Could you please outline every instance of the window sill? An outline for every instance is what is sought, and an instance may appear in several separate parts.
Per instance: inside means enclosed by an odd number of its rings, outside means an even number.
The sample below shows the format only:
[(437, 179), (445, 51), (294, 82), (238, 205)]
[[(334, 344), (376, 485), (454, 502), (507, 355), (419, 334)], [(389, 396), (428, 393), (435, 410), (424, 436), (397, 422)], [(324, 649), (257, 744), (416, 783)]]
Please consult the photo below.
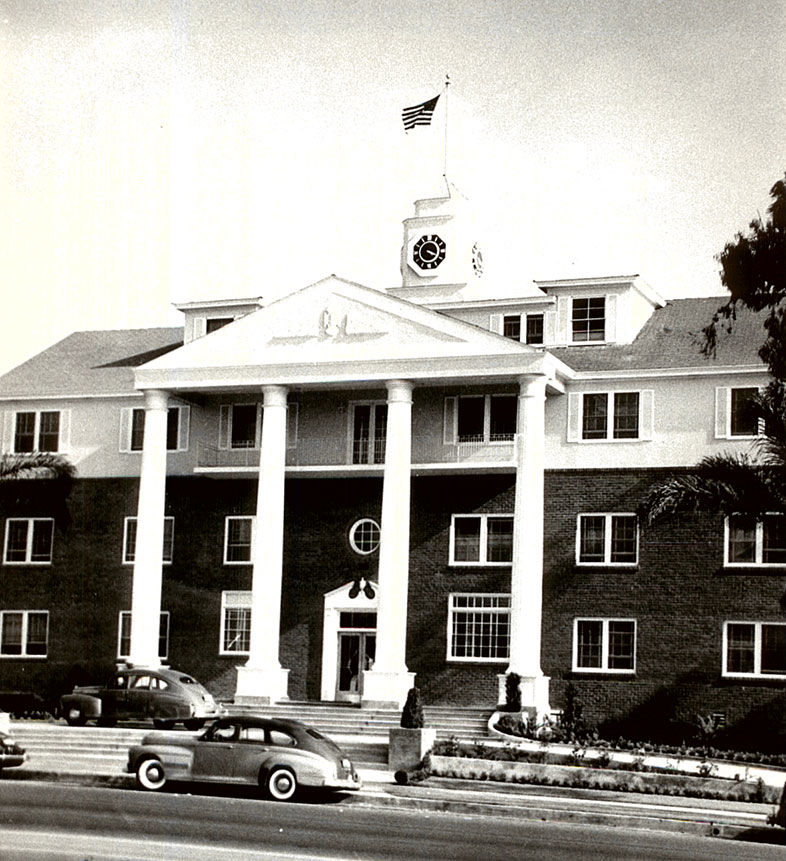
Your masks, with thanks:
[(48, 655), (18, 655), (0, 654), (0, 660), (46, 660), (48, 657)]
[(447, 565), (451, 568), (510, 568), (512, 565), (512, 561), (506, 562), (486, 562), (482, 561), (460, 562), (450, 561)]
[(500, 658), (481, 658), (477, 657), (465, 658), (460, 658), (448, 656), (446, 660), (447, 663), (467, 665), (470, 664), (486, 665), (501, 664), (508, 664), (510, 660), (510, 657)]
[(730, 685), (734, 684), (741, 685), (765, 685), (775, 687), (782, 688), (786, 682), (786, 674), (782, 675), (771, 674), (765, 675), (722, 674), (719, 682)]
[(576, 561), (575, 564), (577, 568), (606, 568), (621, 569), (625, 568), (630, 569), (638, 569), (640, 562), (585, 562)]
[(569, 677), (580, 678), (585, 679), (589, 678), (606, 679), (612, 678), (621, 679), (631, 679), (636, 677), (636, 670), (607, 670), (595, 668), (574, 668), (570, 669)]

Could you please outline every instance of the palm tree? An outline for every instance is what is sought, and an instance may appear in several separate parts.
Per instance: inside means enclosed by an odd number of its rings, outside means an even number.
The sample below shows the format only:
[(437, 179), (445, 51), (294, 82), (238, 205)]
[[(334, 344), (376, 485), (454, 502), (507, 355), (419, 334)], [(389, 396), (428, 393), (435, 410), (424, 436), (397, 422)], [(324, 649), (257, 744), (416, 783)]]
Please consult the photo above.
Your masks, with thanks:
[(754, 398), (751, 406), (764, 428), (764, 433), (755, 441), (753, 454), (723, 454), (704, 457), (691, 472), (673, 476), (652, 488), (640, 507), (640, 512), (649, 523), (677, 514), (704, 511), (713, 513), (753, 515), (786, 511), (786, 385), (774, 382)]
[(76, 470), (72, 463), (62, 455), (44, 452), (0, 455), (0, 482), (27, 479), (54, 479), (70, 484), (76, 474)]

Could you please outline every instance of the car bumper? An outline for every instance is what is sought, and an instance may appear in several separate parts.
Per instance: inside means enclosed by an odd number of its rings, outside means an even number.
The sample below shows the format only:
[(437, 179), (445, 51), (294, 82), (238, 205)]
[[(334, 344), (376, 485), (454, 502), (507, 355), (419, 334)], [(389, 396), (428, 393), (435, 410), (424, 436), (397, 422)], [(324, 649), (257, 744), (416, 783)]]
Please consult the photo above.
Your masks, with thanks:
[(22, 766), (26, 760), (26, 754), (5, 754), (0, 756), (0, 769)]
[(336, 778), (326, 785), (328, 788), (338, 790), (359, 790), (362, 786), (362, 781), (358, 775), (354, 774), (344, 778)]

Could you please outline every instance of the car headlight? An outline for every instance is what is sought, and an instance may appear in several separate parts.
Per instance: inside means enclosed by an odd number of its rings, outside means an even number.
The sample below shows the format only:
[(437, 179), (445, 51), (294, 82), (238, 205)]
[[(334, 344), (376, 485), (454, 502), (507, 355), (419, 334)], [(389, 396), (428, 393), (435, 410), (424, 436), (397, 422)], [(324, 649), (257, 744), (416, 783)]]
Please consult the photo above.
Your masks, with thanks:
[(343, 758), (341, 761), (341, 765), (345, 770), (350, 771), (352, 770), (352, 766), (350, 760), (347, 758)]

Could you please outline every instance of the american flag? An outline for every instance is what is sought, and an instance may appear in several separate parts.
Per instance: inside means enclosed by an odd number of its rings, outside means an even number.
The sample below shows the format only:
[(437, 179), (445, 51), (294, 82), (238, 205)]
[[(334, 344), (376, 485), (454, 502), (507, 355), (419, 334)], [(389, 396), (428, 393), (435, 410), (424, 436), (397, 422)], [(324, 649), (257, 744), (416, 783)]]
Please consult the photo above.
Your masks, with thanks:
[(429, 100), (417, 105), (403, 109), (402, 114), (402, 118), (405, 130), (408, 131), (419, 125), (430, 125), (431, 120), (440, 94)]

